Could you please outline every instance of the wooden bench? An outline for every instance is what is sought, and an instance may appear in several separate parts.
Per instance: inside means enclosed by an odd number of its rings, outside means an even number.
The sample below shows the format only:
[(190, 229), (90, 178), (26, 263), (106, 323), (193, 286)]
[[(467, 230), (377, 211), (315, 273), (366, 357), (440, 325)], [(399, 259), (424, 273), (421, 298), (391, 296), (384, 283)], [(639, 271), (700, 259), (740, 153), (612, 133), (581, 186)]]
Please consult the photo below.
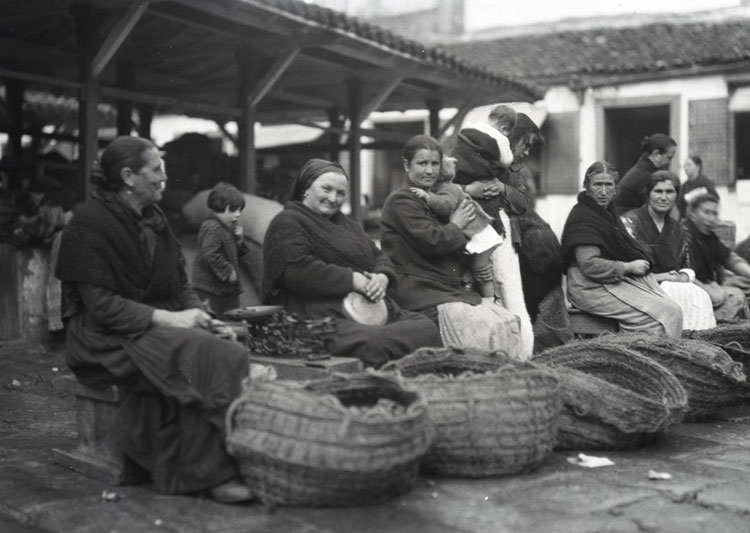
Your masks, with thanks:
[(568, 311), (574, 336), (579, 339), (584, 339), (597, 336), (607, 332), (617, 332), (619, 328), (616, 320), (610, 318), (594, 315), (573, 307), (569, 307)]
[[(76, 424), (78, 435), (77, 446), (71, 451), (52, 449), (51, 454), (54, 462), (89, 477), (100, 480), (111, 485), (129, 485), (148, 482), (149, 474), (122, 454), (114, 437), (113, 429), (118, 409), (122, 400), (122, 391), (116, 386), (111, 386), (105, 389), (93, 389), (80, 384), (74, 376), (63, 376), (56, 379), (54, 383), (55, 390), (75, 395)], [(256, 355), (251, 355), (251, 362), (275, 367), (279, 379), (312, 379), (326, 376), (334, 372), (359, 372), (364, 368), (359, 359), (335, 357), (318, 361), (309, 361), (302, 359), (286, 359)]]

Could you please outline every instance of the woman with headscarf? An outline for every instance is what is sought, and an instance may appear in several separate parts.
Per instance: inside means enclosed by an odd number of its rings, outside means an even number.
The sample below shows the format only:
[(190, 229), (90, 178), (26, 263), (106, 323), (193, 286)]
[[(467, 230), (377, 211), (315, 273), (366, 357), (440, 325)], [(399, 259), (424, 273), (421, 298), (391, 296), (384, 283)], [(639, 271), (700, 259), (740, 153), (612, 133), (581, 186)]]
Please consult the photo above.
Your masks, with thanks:
[(247, 374), (249, 360), (245, 348), (238, 343), (219, 338), (210, 331), (215, 325), (188, 283), (180, 246), (158, 205), (167, 180), (161, 155), (151, 140), (121, 135), (102, 152), (100, 170), (91, 178), (97, 188), (86, 203), (76, 208), (70, 224), (63, 232), (56, 273), (63, 284), (68, 365), (82, 384), (100, 389), (116, 383), (124, 396), (114, 425), (124, 455), (151, 473), (157, 491), (172, 493), (190, 493), (207, 490), (215, 500), (228, 503), (251, 499), (251, 492), (242, 484), (237, 467), (224, 448), (226, 408), (241, 393), (241, 381)]
[[(286, 311), (304, 320), (315, 320), (332, 317), (338, 330), (329, 349), (333, 355), (360, 358), (366, 366), (378, 367), (391, 360), (399, 358), (423, 346), (441, 346), (438, 329), (427, 317), (401, 308), (387, 295), (395, 289), (396, 275), (391, 261), (366, 235), (360, 225), (340, 211), (349, 190), (349, 177), (338, 163), (320, 159), (311, 159), (301, 169), (292, 186), (291, 200), (272, 221), (266, 233), (264, 243), (264, 295), (267, 303), (283, 305)], [(388, 317), (379, 325), (360, 323), (346, 310), (343, 301), (352, 292), (362, 295), (370, 302), (383, 302)]]
[(646, 190), (648, 197), (647, 203), (640, 208), (629, 211), (621, 216), (624, 225), (630, 235), (646, 249), (653, 266), (652, 271), (660, 286), (670, 298), (679, 304), (683, 312), (683, 329), (688, 330), (714, 328), (716, 324), (710, 299), (707, 293), (692, 282), (695, 278), (692, 255), (689, 250), (686, 232), (678, 222), (670, 216), (680, 187), (678, 175), (663, 169), (652, 174), (647, 183)]
[(618, 172), (608, 162), (598, 161), (588, 167), (577, 203), (572, 209), (565, 223), (562, 238), (563, 254), (567, 264), (567, 291), (570, 302), (583, 311), (617, 320), (620, 331), (645, 332), (679, 337), (682, 330), (682, 312), (678, 304), (668, 298), (651, 273), (652, 266), (647, 251), (627, 233), (612, 203), (618, 178)]
[(424, 313), (439, 325), (441, 336), (445, 345), (486, 350), (503, 350), (511, 357), (526, 358), (531, 354), (521, 351), (520, 330), (516, 316), (491, 298), (483, 299), (472, 287), (471, 280), (467, 284), (463, 275), (468, 270), (467, 257), (464, 250), (468, 241), (465, 231), (476, 215), (473, 203), (465, 199), (447, 218), (436, 214), (411, 188), (430, 190), (440, 175), (443, 158), (442, 147), (438, 141), (428, 135), (417, 135), (407, 142), (403, 149), (404, 183), (389, 195), (383, 207), (381, 219), (382, 248), (392, 259), (398, 279), (398, 286), (394, 294), (396, 301), (405, 308)]

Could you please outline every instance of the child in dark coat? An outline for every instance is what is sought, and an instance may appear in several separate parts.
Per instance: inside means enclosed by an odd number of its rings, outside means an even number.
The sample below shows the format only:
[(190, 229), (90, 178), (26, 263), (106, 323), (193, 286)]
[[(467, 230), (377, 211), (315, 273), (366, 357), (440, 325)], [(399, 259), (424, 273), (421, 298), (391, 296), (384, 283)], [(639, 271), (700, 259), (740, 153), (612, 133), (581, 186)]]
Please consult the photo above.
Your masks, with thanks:
[(239, 296), (242, 291), (239, 267), (239, 259), (249, 251), (243, 237), (243, 227), (238, 223), (240, 214), (245, 205), (245, 199), (242, 193), (231, 184), (220, 182), (210, 192), (206, 201), (211, 213), (201, 225), (198, 236), (198, 250), (193, 269), (192, 285), (195, 291), (202, 300), (207, 300), (212, 311), (220, 315), (226, 311), (239, 307)]
[(424, 200), (431, 211), (438, 215), (446, 218), (462, 204), (464, 200), (474, 202), (476, 210), (476, 218), (464, 230), (465, 235), (470, 239), (465, 248), (465, 252), (471, 255), (471, 263), (472, 273), (479, 292), (483, 297), (494, 297), (494, 287), (492, 281), (492, 268), (491, 257), (493, 250), (503, 242), (503, 238), (493, 229), (492, 224), (493, 218), (486, 214), (481, 206), (476, 202), (457, 185), (452, 183), (456, 172), (456, 159), (451, 157), (443, 157), (441, 176), (429, 192), (416, 187), (410, 187), (411, 191)]

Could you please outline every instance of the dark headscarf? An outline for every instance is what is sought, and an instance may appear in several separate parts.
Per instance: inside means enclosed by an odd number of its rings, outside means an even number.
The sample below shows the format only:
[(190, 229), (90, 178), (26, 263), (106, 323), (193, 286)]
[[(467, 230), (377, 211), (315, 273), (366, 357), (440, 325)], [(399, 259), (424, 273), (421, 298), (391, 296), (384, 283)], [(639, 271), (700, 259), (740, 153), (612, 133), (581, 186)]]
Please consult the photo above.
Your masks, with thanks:
[(343, 175), (349, 180), (347, 173), (339, 163), (318, 158), (310, 158), (302, 167), (292, 184), (290, 201), (302, 201), (304, 193), (319, 176), (329, 172), (335, 172)]
[(534, 121), (527, 115), (523, 113), (518, 113), (515, 127), (510, 137), (510, 145), (512, 150), (518, 142), (520, 140), (527, 135), (532, 134), (540, 135), (540, 130)]

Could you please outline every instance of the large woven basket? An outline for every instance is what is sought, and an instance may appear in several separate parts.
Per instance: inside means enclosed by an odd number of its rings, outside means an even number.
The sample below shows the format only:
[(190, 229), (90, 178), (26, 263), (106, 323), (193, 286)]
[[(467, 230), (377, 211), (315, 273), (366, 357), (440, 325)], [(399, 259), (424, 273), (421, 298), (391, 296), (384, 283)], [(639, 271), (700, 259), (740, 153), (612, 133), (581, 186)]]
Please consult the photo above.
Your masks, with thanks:
[(631, 350), (618, 346), (603, 346), (590, 341), (581, 341), (550, 349), (534, 357), (533, 361), (555, 368), (559, 373), (564, 406), (558, 437), (558, 449), (621, 449), (641, 446), (684, 417), (688, 403), (686, 392), (675, 376), (661, 365)]
[(750, 321), (746, 321), (734, 324), (724, 324), (713, 328), (702, 330), (691, 330), (683, 332), (683, 337), (701, 340), (722, 346), (735, 346), (746, 352), (750, 352)]
[(528, 470), (538, 465), (553, 448), (561, 405), (559, 400), (557, 379), (552, 372), (532, 363), (516, 361), (500, 353), (469, 352), (454, 348), (423, 348), (399, 360), (389, 363), (383, 370), (399, 371), (405, 386), (418, 390), (428, 404), (429, 415), (437, 427), (437, 437), (434, 445), (423, 461), (423, 471), (443, 476), (482, 477), (506, 475)]
[(427, 415), (427, 407), (416, 392), (404, 390), (393, 376), (370, 374), (338, 375), (305, 383), (286, 381), (252, 381), (243, 394), (230, 406), (227, 416), (227, 448), (238, 464), (246, 483), (265, 505), (342, 506), (373, 504), (385, 501), (408, 490), (417, 477), (419, 462), (434, 440), (435, 430)]
[(681, 339), (672, 337), (646, 334), (618, 334), (599, 337), (592, 342), (600, 344), (618, 345), (635, 350), (664, 366), (676, 376), (687, 392), (688, 398), (688, 412), (685, 419), (692, 420), (702, 419), (717, 412), (721, 408), (732, 400), (736, 393), (740, 384), (746, 382), (742, 365), (734, 361), (725, 350), (713, 344), (704, 341), (692, 339)]

